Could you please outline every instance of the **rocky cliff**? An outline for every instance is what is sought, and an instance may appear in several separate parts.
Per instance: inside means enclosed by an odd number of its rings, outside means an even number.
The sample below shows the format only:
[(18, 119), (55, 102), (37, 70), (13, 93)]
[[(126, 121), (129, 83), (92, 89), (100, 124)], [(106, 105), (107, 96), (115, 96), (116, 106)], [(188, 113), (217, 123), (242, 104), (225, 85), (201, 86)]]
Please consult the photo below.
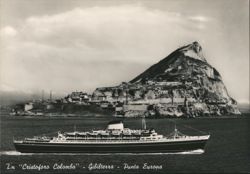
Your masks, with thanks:
[(116, 107), (118, 102), (120, 106), (119, 113), (129, 117), (130, 116), (139, 116), (145, 113), (150, 116), (180, 116), (193, 117), (207, 115), (238, 114), (240, 113), (237, 107), (237, 103), (234, 99), (230, 97), (218, 71), (207, 62), (202, 52), (202, 48), (198, 42), (192, 42), (194, 43), (181, 47), (156, 64), (152, 66), (129, 82), (115, 87), (97, 88), (93, 95), (95, 99), (100, 100), (100, 96), (105, 102), (113, 103)]

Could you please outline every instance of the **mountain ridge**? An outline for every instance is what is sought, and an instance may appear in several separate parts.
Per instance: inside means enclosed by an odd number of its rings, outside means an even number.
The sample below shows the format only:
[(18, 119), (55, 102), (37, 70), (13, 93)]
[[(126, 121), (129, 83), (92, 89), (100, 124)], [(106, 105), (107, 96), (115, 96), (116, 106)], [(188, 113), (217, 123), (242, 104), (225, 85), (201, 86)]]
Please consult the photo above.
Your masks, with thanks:
[(204, 115), (241, 114), (238, 109), (236, 100), (230, 96), (222, 80), (220, 73), (211, 65), (207, 61), (203, 53), (201, 45), (196, 41), (192, 43), (179, 48), (174, 51), (157, 63), (153, 65), (127, 83), (123, 83), (114, 87), (97, 88), (93, 94), (94, 98), (99, 96), (103, 96), (105, 101), (112, 103), (118, 102), (123, 103), (123, 108), (120, 109), (122, 114), (127, 117), (134, 116), (138, 116), (147, 113), (152, 115), (169, 116), (185, 116), (192, 117)]
[[(190, 51), (191, 50), (197, 53), (197, 54), (201, 54), (202, 57), (200, 59), (196, 59), (197, 61), (202, 61), (202, 62), (207, 64), (207, 65), (212, 67), (211, 65), (207, 63), (206, 59), (204, 57), (202, 52), (202, 48), (198, 42), (196, 41), (191, 44), (186, 45), (177, 49), (161, 60), (157, 63), (151, 66), (146, 70), (142, 73), (130, 81), (131, 82), (133, 83), (138, 80), (138, 78), (142, 76), (142, 74), (147, 73), (151, 73), (151, 77), (152, 76), (152, 72), (151, 71), (159, 68), (160, 67), (155, 67), (160, 64), (162, 64), (161, 65), (160, 69), (162, 69), (161, 67), (163, 67), (167, 64), (171, 63), (171, 61), (175, 61), (175, 58), (181, 56), (185, 57), (184, 52), (186, 51)], [(187, 56), (186, 57), (187, 58), (194, 59), (196, 58), (191, 57)], [(151, 72), (148, 72), (149, 71)]]

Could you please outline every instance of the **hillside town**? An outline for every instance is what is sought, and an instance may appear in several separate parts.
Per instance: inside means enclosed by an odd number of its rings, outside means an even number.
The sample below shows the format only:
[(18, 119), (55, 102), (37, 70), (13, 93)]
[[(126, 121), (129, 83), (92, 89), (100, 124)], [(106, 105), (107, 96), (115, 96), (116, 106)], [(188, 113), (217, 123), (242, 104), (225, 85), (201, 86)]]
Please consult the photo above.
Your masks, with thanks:
[[(78, 92), (76, 91), (60, 99), (54, 100), (52, 99), (31, 101), (24, 104), (16, 105), (12, 110), (11, 115), (29, 115), (33, 116), (54, 115), (62, 115), (68, 105), (75, 105), (79, 108), (83, 107), (88, 110), (88, 106), (94, 106), (103, 110), (109, 111), (114, 117), (140, 117), (144, 115), (147, 117), (191, 117), (223, 114), (223, 110), (219, 109), (214, 101), (208, 101), (210, 105), (206, 105), (189, 94), (193, 93), (192, 84), (187, 82), (154, 82), (149, 80), (142, 83), (127, 83), (123, 82), (121, 85), (113, 87), (107, 87), (97, 88), (92, 94), (88, 94), (85, 92)], [(224, 105), (226, 108), (226, 102), (221, 102), (220, 106)], [(68, 115), (74, 115), (74, 111)], [(189, 90), (189, 93), (185, 92)]]

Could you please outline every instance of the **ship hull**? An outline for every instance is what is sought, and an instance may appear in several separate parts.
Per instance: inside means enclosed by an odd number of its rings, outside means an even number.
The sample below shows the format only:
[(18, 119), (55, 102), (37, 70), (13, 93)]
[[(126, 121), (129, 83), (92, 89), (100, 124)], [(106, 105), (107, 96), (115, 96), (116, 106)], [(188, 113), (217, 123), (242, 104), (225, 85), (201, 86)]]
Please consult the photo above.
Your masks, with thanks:
[(192, 141), (185, 141), (167, 142), (163, 142), (141, 143), (94, 143), (96, 142), (90, 143), (36, 143), (15, 142), (14, 144), (17, 151), (24, 153), (158, 153), (179, 152), (183, 152), (196, 150), (200, 149), (204, 150), (207, 140), (194, 140)]

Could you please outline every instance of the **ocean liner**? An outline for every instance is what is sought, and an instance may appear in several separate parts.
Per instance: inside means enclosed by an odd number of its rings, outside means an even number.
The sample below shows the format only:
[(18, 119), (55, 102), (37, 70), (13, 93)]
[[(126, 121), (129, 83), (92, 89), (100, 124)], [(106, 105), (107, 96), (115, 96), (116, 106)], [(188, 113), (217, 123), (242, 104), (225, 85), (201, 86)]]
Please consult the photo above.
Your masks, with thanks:
[(56, 137), (51, 137), (39, 136), (31, 138), (26, 138), (23, 140), (14, 140), (14, 145), (17, 151), (24, 153), (93, 153), (161, 153), (194, 151), (199, 149), (204, 150), (206, 143), (211, 135), (193, 136), (188, 136), (183, 134), (176, 129), (170, 134), (166, 136), (161, 135), (157, 133), (154, 129), (146, 129), (146, 123), (144, 119), (142, 121), (142, 129), (134, 130), (128, 128), (124, 128), (123, 121), (110, 121), (106, 129), (107, 130), (100, 130), (85, 132), (73, 131), (75, 132), (69, 132), (61, 133), (60, 131)]

